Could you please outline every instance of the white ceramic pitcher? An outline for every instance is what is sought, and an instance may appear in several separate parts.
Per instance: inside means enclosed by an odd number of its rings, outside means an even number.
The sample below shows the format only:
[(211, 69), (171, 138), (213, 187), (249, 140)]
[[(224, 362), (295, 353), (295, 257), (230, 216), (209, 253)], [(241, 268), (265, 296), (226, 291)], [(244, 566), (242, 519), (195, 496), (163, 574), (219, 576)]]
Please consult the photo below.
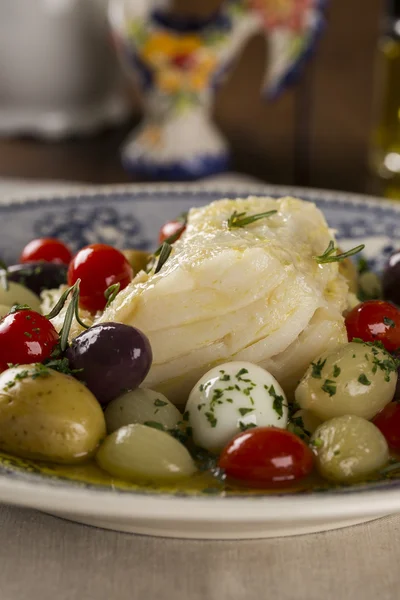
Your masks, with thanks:
[(129, 114), (129, 104), (122, 90), (122, 78), (113, 50), (107, 24), (106, 13), (107, 0), (0, 0), (0, 135), (27, 134), (56, 138), (68, 135), (92, 132), (106, 125), (121, 121)]

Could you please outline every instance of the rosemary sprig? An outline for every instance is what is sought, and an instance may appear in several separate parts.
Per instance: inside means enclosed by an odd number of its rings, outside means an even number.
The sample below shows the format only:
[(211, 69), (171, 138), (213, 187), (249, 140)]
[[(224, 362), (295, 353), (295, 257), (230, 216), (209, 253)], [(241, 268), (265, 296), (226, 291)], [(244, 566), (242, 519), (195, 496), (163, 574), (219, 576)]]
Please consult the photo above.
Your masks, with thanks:
[(71, 295), (71, 299), (65, 314), (64, 323), (60, 332), (60, 348), (63, 353), (68, 345), (68, 338), (74, 316), (76, 320), (84, 329), (90, 328), (80, 319), (79, 312), (80, 278), (75, 283), (75, 284), (66, 290), (62, 295), (59, 300), (48, 315), (45, 317), (50, 320), (59, 314), (63, 308), (70, 294)]
[(172, 249), (172, 247), (168, 242), (164, 242), (161, 247), (161, 249), (159, 253), (159, 257), (155, 270), (155, 274), (159, 272), (165, 263), (168, 259), (171, 253)]
[(0, 286), (6, 291), (10, 290), (9, 289), (8, 274), (8, 268), (6, 264), (0, 258)]
[(278, 212), (277, 210), (273, 210), (248, 216), (246, 218), (246, 212), (239, 213), (235, 210), (232, 214), (227, 221), (228, 229), (237, 228), (241, 228), (246, 226), (261, 219), (270, 217)]
[(105, 290), (104, 295), (107, 301), (106, 306), (107, 309), (114, 300), (118, 294), (120, 290), (120, 284), (119, 282), (110, 286)]
[(362, 251), (365, 247), (364, 243), (351, 249), (346, 252), (340, 254), (336, 254), (337, 250), (332, 239), (329, 243), (327, 248), (323, 254), (319, 256), (315, 256), (316, 262), (319, 264), (324, 264), (328, 263), (339, 262)]

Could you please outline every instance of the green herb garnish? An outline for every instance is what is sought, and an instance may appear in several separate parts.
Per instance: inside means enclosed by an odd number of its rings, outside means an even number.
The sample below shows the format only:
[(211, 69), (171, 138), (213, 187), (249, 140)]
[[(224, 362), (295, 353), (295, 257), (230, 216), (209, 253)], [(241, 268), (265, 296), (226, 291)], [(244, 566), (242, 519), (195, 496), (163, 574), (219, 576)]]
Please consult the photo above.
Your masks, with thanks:
[(336, 394), (336, 387), (337, 383), (332, 380), (328, 379), (326, 379), (324, 383), (321, 387), (322, 390), (327, 393), (330, 397)]
[(365, 247), (364, 243), (344, 253), (336, 254), (337, 250), (332, 239), (329, 243), (327, 248), (323, 254), (319, 256), (314, 257), (318, 264), (324, 264), (328, 263), (339, 262), (362, 251)]
[(254, 411), (254, 409), (252, 408), (239, 408), (238, 410), (241, 416), (244, 416), (249, 413)]
[(154, 406), (158, 407), (162, 407), (167, 405), (167, 402), (163, 401), (160, 399), (156, 399), (154, 402)]
[(241, 432), (243, 432), (249, 429), (255, 428), (257, 424), (253, 423), (245, 423), (241, 421), (239, 421), (239, 427)]
[(105, 290), (104, 295), (107, 301), (106, 306), (107, 309), (114, 300), (118, 294), (120, 290), (120, 284), (119, 282), (110, 286)]
[(383, 319), (383, 323), (391, 328), (395, 328), (395, 322), (391, 319), (385, 316)]
[(321, 375), (323, 367), (325, 366), (326, 360), (326, 359), (322, 361), (320, 358), (316, 363), (312, 362), (311, 365), (312, 369), (311, 376), (314, 378), (321, 379)]
[(160, 248), (159, 256), (157, 264), (154, 272), (155, 274), (159, 272), (164, 265), (168, 259), (170, 255), (172, 250), (172, 246), (167, 242), (164, 242)]
[(213, 412), (206, 412), (205, 415), (212, 428), (216, 427), (217, 423), (217, 419), (214, 414)]
[(24, 310), (31, 310), (31, 307), (26, 304), (14, 304), (11, 308), (9, 312), (11, 314), (13, 314), (19, 311)]
[(358, 378), (358, 382), (362, 384), (363, 385), (367, 386), (371, 385), (370, 379), (369, 381), (367, 377), (365, 374), (361, 374)]
[(273, 398), (273, 408), (278, 415), (280, 419), (283, 415), (283, 406), (287, 406), (284, 402), (284, 398), (282, 395), (278, 395), (275, 390), (273, 385), (271, 385), (269, 389), (268, 388), (269, 393)]
[(333, 370), (333, 377), (337, 378), (340, 374), (341, 372), (341, 368), (339, 367), (335, 364)]
[(239, 213), (235, 210), (232, 214), (227, 221), (228, 229), (236, 228), (240, 228), (244, 227), (261, 219), (270, 217), (278, 212), (277, 210), (273, 210), (248, 216), (246, 218), (246, 212)]

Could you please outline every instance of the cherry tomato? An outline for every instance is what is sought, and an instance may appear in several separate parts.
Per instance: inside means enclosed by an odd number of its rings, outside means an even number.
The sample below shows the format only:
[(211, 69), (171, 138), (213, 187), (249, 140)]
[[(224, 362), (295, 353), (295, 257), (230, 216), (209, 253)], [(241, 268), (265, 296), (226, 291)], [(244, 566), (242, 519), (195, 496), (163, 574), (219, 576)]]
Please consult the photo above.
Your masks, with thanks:
[(289, 431), (272, 427), (257, 427), (241, 433), (234, 438), (223, 450), (219, 459), (219, 467), (225, 471), (227, 477), (252, 487), (266, 487), (276, 484), (282, 484), (302, 478), (310, 473), (313, 468), (313, 454), (310, 448), (298, 437)]
[(92, 244), (82, 249), (75, 255), (70, 264), (68, 271), (68, 283), (71, 287), (78, 279), (81, 279), (80, 290), (80, 306), (85, 309), (94, 312), (104, 309), (107, 302), (104, 293), (110, 286), (119, 283), (121, 291), (129, 284), (133, 277), (133, 271), (131, 266), (123, 254), (118, 250), (110, 246), (103, 244)]
[(41, 238), (33, 240), (26, 245), (23, 250), (20, 259), (20, 263), (24, 263), (42, 261), (60, 264), (64, 264), (68, 265), (72, 257), (71, 253), (67, 246), (59, 240), (51, 238)]
[(349, 341), (355, 338), (359, 338), (366, 342), (380, 341), (389, 352), (393, 352), (400, 347), (400, 312), (395, 306), (388, 302), (377, 300), (371, 300), (358, 305), (347, 315), (345, 320)]
[(165, 223), (161, 228), (159, 232), (159, 243), (161, 244), (173, 236), (173, 240), (170, 241), (176, 241), (182, 234), (186, 228), (185, 223), (179, 220), (172, 220)]
[(400, 451), (400, 403), (392, 402), (385, 406), (385, 408), (374, 418), (373, 422), (385, 437), (390, 447), (395, 450)]
[(59, 339), (59, 335), (55, 328), (47, 318), (32, 310), (20, 310), (6, 315), (0, 322), (0, 372), (4, 371), (7, 367), (7, 363), (18, 364), (27, 364), (41, 362), (47, 358), (49, 358)]

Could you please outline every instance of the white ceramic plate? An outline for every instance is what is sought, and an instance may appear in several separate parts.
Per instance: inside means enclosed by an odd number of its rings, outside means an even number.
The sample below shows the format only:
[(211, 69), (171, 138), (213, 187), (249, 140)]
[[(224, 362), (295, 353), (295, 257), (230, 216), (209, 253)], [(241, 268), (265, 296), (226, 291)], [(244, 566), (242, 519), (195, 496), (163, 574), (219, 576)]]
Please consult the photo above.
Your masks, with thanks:
[[(168, 493), (142, 488), (123, 490), (74, 481), (44, 474), (34, 468), (27, 469), (14, 461), (2, 461), (0, 465), (0, 501), (36, 508), (76, 521), (107, 528), (144, 534), (174, 537), (227, 539), (254, 538), (293, 535), (337, 528), (400, 511), (400, 480), (394, 479), (381, 482), (334, 489), (329, 491), (315, 490), (301, 493), (253, 496), (247, 495), (222, 497), (203, 493), (188, 495), (181, 493)], [(346, 248), (357, 243), (366, 243), (366, 256), (378, 271), (389, 253), (400, 244), (400, 205), (382, 200), (335, 192), (266, 186), (216, 186), (212, 188), (164, 185), (106, 188), (88, 191), (75, 191), (56, 197), (50, 194), (37, 199), (20, 198), (0, 204), (0, 255), (8, 262), (15, 261), (23, 245), (32, 238), (40, 236), (58, 236), (76, 248), (97, 240), (123, 247), (150, 247), (154, 244), (158, 229), (164, 221), (196, 205), (201, 205), (222, 197), (235, 197), (253, 194), (281, 196), (289, 194), (316, 202), (324, 212), (330, 225), (337, 230), (341, 247)]]

